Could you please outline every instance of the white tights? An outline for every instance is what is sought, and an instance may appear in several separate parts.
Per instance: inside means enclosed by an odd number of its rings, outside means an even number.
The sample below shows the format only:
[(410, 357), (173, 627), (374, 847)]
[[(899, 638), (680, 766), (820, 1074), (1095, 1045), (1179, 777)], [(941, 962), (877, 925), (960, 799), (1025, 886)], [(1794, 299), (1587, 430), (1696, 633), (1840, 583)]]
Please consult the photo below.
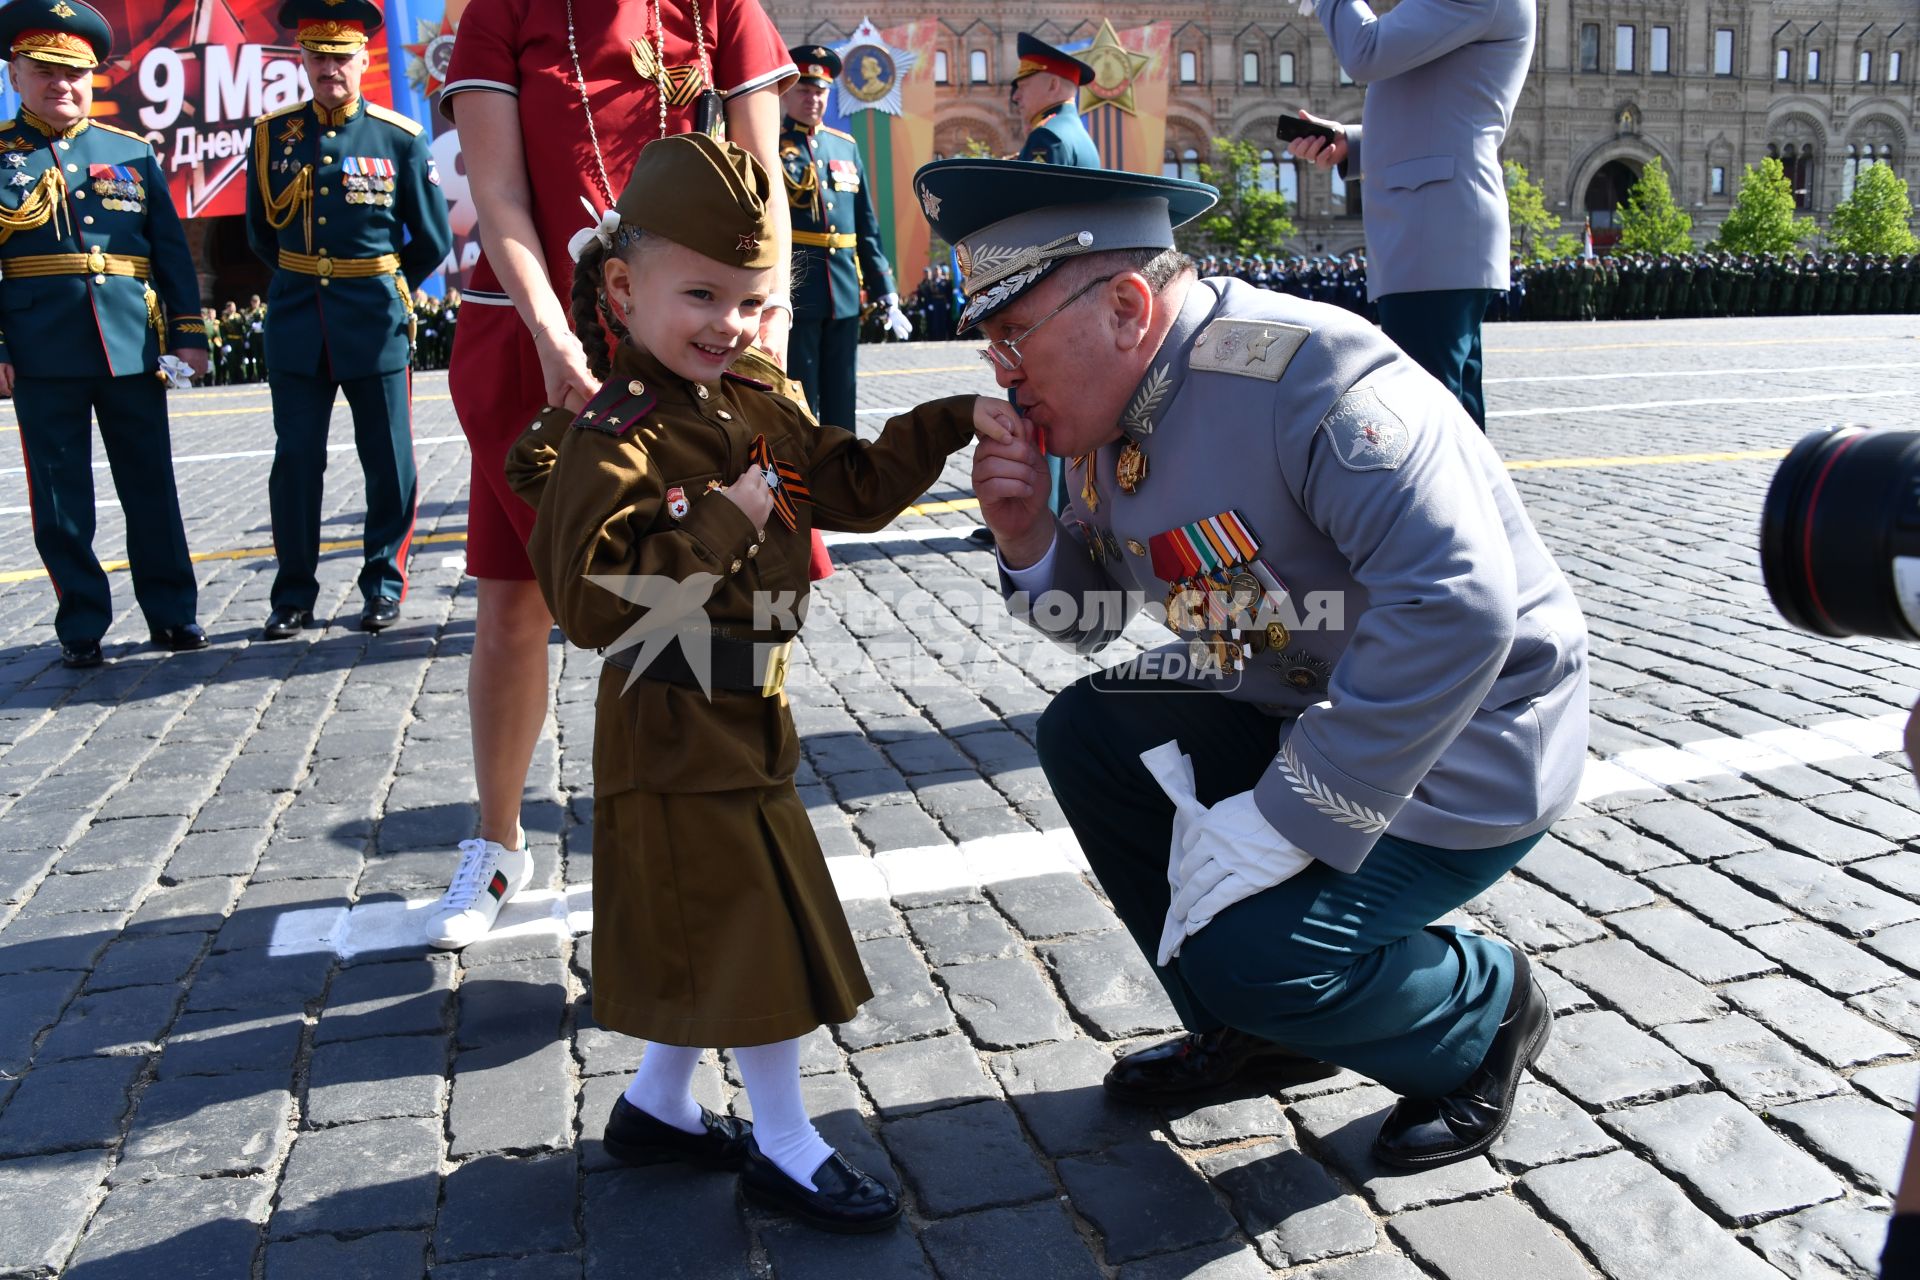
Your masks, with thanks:
[[(755, 1142), (762, 1154), (802, 1187), (816, 1189), (811, 1174), (834, 1153), (807, 1117), (801, 1093), (798, 1066), (800, 1041), (796, 1039), (732, 1050), (752, 1106)], [(692, 1097), (691, 1082), (702, 1048), (648, 1043), (639, 1069), (625, 1091), (626, 1100), (655, 1118), (689, 1133), (702, 1132), (701, 1109)]]

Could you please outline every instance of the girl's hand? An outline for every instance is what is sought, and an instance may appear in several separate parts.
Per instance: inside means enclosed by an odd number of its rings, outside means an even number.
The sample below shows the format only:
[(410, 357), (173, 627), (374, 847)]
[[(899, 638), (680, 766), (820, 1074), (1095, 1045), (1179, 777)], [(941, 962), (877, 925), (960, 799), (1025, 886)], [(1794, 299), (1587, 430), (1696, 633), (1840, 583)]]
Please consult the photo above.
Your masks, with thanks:
[(764, 474), (758, 466), (749, 465), (737, 480), (717, 491), (737, 506), (757, 530), (765, 527), (773, 507), (772, 490), (767, 486)]
[(576, 335), (569, 329), (556, 325), (547, 325), (534, 333), (534, 343), (541, 367), (547, 405), (560, 407), (575, 415), (580, 412), (600, 389), (600, 383), (588, 370), (584, 350)]
[(976, 398), (973, 413), (973, 423), (976, 434), (983, 439), (1002, 444), (1011, 442), (1022, 433), (1024, 421), (1007, 401), (982, 396)]

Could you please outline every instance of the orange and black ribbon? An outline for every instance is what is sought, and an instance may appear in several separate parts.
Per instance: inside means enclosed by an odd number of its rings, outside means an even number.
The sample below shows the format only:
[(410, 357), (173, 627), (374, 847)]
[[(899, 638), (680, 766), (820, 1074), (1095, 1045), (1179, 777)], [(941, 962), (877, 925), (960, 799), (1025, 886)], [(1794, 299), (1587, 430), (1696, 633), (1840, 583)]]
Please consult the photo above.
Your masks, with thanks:
[(750, 449), (752, 463), (761, 469), (772, 492), (773, 511), (789, 532), (797, 530), (797, 502), (810, 502), (810, 491), (801, 472), (795, 466), (774, 457), (764, 435), (756, 437)]

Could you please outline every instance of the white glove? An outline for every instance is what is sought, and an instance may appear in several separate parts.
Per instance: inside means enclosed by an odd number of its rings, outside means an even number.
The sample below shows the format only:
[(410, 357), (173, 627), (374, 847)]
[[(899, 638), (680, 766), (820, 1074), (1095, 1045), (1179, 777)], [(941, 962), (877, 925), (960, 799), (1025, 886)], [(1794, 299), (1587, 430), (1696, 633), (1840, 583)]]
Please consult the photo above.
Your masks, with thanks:
[(183, 360), (169, 353), (158, 356), (158, 373), (167, 383), (170, 389), (185, 389), (191, 387), (193, 374), (191, 367)]
[(1140, 758), (1176, 808), (1169, 858), (1168, 879), (1172, 897), (1159, 946), (1157, 963), (1163, 966), (1179, 953), (1185, 939), (1206, 926), (1221, 909), (1289, 879), (1313, 864), (1314, 859), (1280, 835), (1258, 810), (1252, 790), (1231, 796), (1210, 808), (1197, 801), (1191, 759), (1180, 751), (1176, 740), (1142, 753)]
[(896, 340), (904, 342), (910, 338), (912, 331), (911, 323), (899, 306), (898, 293), (890, 293), (883, 296), (880, 301), (886, 309), (885, 324)]

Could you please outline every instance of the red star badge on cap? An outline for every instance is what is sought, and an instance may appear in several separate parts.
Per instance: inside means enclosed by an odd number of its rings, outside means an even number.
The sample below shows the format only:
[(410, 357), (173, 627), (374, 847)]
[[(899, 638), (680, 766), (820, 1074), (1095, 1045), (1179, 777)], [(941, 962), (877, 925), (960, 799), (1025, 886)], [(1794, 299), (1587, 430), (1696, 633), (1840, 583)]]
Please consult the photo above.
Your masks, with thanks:
[(761, 242), (757, 236), (749, 233), (737, 236), (736, 251), (743, 253), (755, 252), (759, 249)]

